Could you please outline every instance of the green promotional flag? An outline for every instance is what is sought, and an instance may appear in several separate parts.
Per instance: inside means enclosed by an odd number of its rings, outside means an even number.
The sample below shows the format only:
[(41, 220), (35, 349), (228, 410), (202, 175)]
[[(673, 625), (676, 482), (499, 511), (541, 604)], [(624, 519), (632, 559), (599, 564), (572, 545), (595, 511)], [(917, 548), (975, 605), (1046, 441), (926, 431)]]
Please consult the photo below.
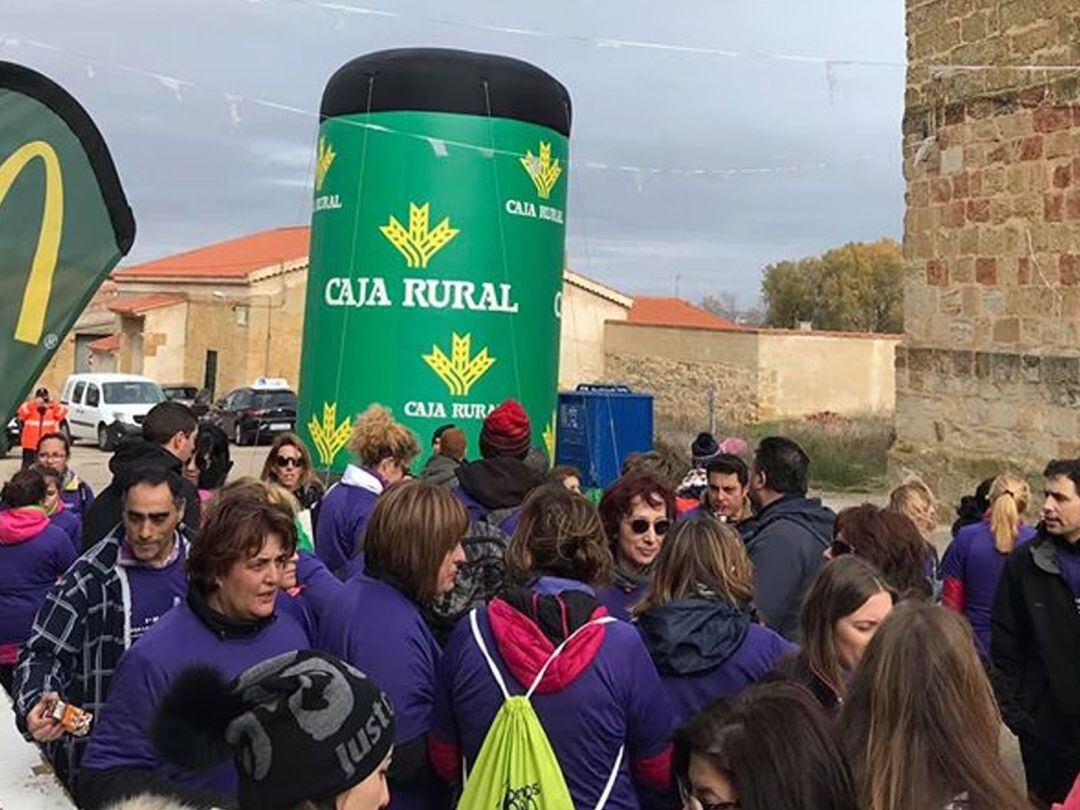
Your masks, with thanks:
[(5, 381), (0, 398), (0, 415), (12, 414), (108, 273), (128, 251), (134, 239), (135, 223), (105, 142), (88, 114), (65, 90), (47, 78), (23, 66), (0, 61), (0, 300), (6, 303), (0, 310), (0, 378)]
[(478, 434), (484, 417), (506, 398), (521, 401), (533, 424), (533, 441), (553, 457), (562, 277), (564, 267), (570, 101), (564, 86), (538, 68), (516, 60), (454, 51), (424, 49), (379, 52), (349, 62), (330, 79), (322, 100), (297, 424), (315, 449), (320, 467), (343, 469), (352, 416), (377, 401), (426, 441), (436, 427), (453, 422), (470, 436), (470, 457), (478, 456)]

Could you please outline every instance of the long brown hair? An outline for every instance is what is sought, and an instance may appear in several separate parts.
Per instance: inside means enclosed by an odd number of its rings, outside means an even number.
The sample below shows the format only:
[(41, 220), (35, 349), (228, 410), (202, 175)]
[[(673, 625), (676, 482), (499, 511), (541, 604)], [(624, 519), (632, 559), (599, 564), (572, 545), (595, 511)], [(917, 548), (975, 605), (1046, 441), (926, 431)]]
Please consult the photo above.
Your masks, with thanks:
[(926, 575), (926, 562), (932, 552), (916, 525), (904, 515), (867, 503), (842, 510), (837, 516), (834, 528), (834, 538), (840, 540), (851, 548), (854, 554), (870, 562), (901, 598), (914, 598), (929, 599), (932, 589)]
[(895, 600), (895, 594), (878, 571), (867, 561), (853, 555), (842, 555), (822, 568), (808, 590), (801, 609), (800, 622), (802, 649), (799, 655), (808, 668), (841, 698), (845, 693), (846, 679), (836, 645), (836, 625), (841, 619), (854, 613), (871, 598), (880, 593), (888, 593)]
[(301, 485), (308, 483), (311, 479), (314, 473), (310, 452), (300, 437), (293, 433), (287, 432), (277, 436), (270, 448), (264, 463), (259, 480), (279, 483), (274, 461), (280, 448), (287, 446), (294, 447), (299, 453), (303, 469), (300, 481)]
[(543, 574), (572, 579), (592, 585), (603, 585), (610, 581), (614, 562), (598, 511), (590, 501), (558, 484), (546, 484), (533, 491), (522, 506), (519, 521), (505, 554), (506, 567), (510, 579), (519, 584), (525, 583), (530, 577)]
[(650, 587), (644, 599), (632, 608), (633, 615), (640, 615), (650, 609), (670, 602), (700, 596), (703, 590), (735, 604), (749, 603), (753, 598), (753, 569), (743, 542), (735, 529), (710, 517), (695, 517), (678, 524), (664, 542), (654, 564)]
[(994, 479), (989, 492), (990, 507), (989, 514), (991, 531), (994, 537), (995, 547), (998, 552), (1005, 555), (1011, 553), (1019, 533), (1021, 518), (1028, 508), (1031, 495), (1030, 488), (1026, 480), (1015, 474), (1005, 473)]
[(972, 633), (965, 619), (941, 607), (911, 601), (898, 606), (883, 623), (868, 646), (849, 689), (839, 725), (857, 781), (862, 806), (870, 810), (924, 810), (943, 806), (966, 791), (973, 810), (1018, 810), (1029, 807), (1000, 760), (998, 746), (1001, 719), (983, 666), (976, 653)]
[(362, 542), (367, 569), (374, 574), (390, 574), (415, 603), (424, 604), (435, 598), (440, 567), (448, 554), (461, 542), (469, 527), (468, 516), (460, 502), (446, 488), (415, 480), (407, 480), (389, 487), (378, 499), (365, 526)]
[(932, 535), (937, 526), (936, 513), (936, 500), (930, 488), (920, 480), (913, 480), (902, 484), (893, 489), (890, 494), (888, 509), (904, 515), (910, 519), (927, 539)]

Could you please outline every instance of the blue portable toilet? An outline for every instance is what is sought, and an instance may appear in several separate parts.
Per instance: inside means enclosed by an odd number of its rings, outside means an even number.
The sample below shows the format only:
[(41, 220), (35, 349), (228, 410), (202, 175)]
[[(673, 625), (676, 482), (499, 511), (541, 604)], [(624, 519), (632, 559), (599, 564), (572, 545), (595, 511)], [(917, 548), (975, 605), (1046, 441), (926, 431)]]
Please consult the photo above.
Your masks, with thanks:
[(582, 489), (605, 488), (619, 477), (623, 460), (632, 453), (650, 451), (653, 447), (653, 398), (651, 394), (634, 393), (627, 386), (582, 384), (573, 391), (559, 393), (558, 401), (556, 464), (575, 466), (582, 472)]

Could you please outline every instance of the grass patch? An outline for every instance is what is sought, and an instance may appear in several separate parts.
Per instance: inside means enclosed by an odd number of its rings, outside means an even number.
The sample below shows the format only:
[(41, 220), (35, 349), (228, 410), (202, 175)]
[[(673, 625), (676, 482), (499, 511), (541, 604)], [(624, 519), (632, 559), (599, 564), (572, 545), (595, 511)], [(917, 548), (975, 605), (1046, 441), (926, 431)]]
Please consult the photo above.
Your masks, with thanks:
[[(872, 492), (883, 488), (886, 483), (887, 451), (893, 436), (892, 419), (885, 417), (833, 417), (828, 419), (783, 420), (742, 426), (718, 425), (715, 434), (718, 440), (726, 436), (739, 436), (754, 444), (765, 436), (782, 435), (795, 441), (811, 456), (810, 484), (813, 489), (837, 492)], [(697, 433), (691, 426), (670, 423), (658, 418), (656, 432), (657, 448), (676, 455), (688, 469), (689, 463), (689, 445)]]

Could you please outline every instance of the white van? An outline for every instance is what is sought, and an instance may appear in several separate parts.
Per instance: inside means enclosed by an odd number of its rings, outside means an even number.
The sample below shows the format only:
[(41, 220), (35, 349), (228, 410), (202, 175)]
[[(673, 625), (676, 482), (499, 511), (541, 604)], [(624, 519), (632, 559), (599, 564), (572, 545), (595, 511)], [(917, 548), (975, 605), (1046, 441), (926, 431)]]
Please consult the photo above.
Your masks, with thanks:
[(67, 421), (72, 439), (95, 441), (102, 450), (112, 450), (124, 435), (140, 432), (143, 418), (153, 406), (165, 400), (165, 396), (160, 386), (150, 378), (136, 375), (115, 373), (82, 373), (69, 376), (62, 390), (60, 400), (68, 409)]

